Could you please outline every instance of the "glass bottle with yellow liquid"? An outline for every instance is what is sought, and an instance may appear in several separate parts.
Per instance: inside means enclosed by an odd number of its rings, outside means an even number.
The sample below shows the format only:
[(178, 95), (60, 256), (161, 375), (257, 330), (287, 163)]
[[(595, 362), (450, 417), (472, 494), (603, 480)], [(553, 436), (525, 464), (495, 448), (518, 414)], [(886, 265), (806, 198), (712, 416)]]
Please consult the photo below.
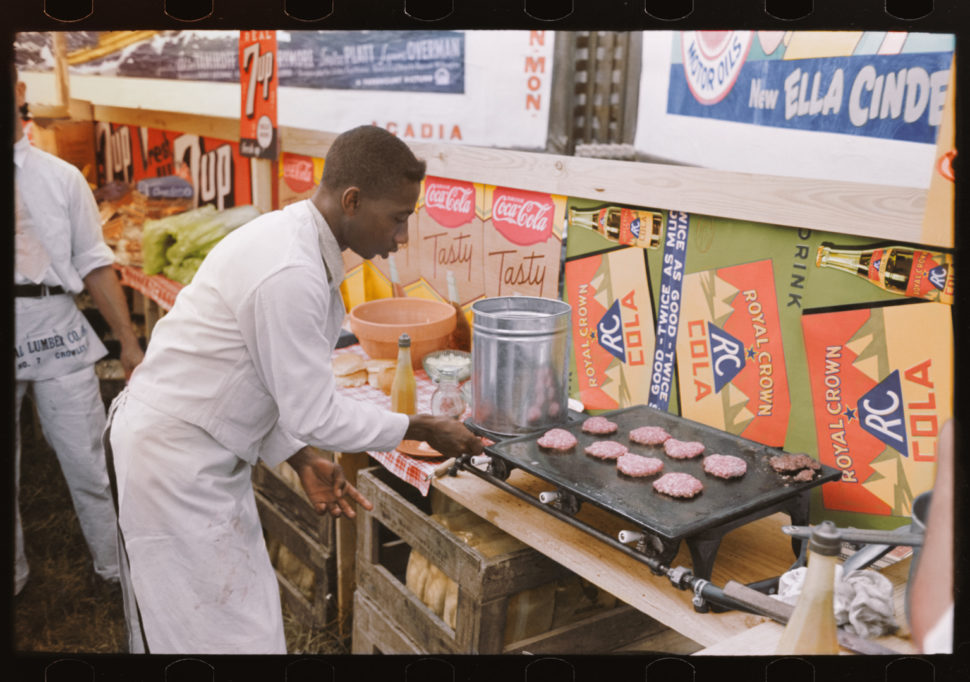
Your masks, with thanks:
[(410, 337), (406, 333), (400, 335), (398, 343), (398, 355), (396, 371), (391, 388), (391, 407), (392, 411), (410, 415), (416, 414), (416, 383), (412, 366), (410, 349), (411, 343)]
[(834, 611), (834, 590), (835, 568), (841, 546), (841, 534), (831, 521), (825, 521), (812, 528), (808, 551), (808, 561), (804, 585), (775, 652), (781, 655), (831, 655), (840, 653)]

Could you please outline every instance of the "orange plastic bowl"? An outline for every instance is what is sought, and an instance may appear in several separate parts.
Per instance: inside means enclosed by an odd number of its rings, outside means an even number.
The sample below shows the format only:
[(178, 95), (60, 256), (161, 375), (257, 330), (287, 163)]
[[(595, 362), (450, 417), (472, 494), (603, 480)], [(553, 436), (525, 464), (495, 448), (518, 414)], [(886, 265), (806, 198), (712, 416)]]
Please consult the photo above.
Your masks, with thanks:
[(373, 300), (359, 304), (351, 310), (349, 316), (350, 326), (365, 352), (373, 359), (397, 359), (398, 339), (403, 332), (411, 337), (411, 352), (412, 366), (416, 369), (420, 368), (422, 360), (427, 353), (446, 348), (449, 337), (457, 322), (455, 308), (450, 304), (429, 299), (404, 297)]

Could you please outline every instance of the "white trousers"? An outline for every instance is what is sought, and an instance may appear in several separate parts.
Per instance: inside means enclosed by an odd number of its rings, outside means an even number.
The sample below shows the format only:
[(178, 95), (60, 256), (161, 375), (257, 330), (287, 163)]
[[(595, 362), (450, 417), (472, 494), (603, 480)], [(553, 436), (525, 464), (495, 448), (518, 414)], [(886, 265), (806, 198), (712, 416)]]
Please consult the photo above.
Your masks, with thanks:
[(55, 452), (68, 486), (84, 537), (91, 552), (96, 573), (103, 579), (118, 580), (119, 566), (116, 536), (116, 516), (110, 492), (101, 437), (105, 422), (105, 410), (93, 364), (63, 376), (42, 380), (17, 382), (15, 404), (15, 534), (15, 594), (27, 583), (29, 567), (25, 552), (19, 502), (21, 443), (19, 417), (23, 398), (30, 387), (44, 436)]
[(251, 483), (252, 466), (221, 446), (198, 427), (166, 415), (123, 391), (111, 406), (110, 437), (119, 496), (119, 518), (128, 564), (122, 576), (131, 652), (139, 652), (141, 635), (131, 596), (135, 598), (149, 652), (177, 654), (286, 654), (278, 581), (266, 549)]

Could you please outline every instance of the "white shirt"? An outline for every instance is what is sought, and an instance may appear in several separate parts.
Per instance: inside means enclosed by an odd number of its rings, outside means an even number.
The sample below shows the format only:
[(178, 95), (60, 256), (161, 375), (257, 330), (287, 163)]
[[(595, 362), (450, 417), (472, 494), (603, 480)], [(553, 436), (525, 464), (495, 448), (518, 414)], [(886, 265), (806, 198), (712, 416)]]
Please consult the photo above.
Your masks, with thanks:
[(209, 253), (189, 286), (181, 290), (171, 311), (156, 324), (144, 360), (131, 377), (129, 392), (161, 411), (203, 428), (222, 445), (252, 464), (260, 457), (272, 467), (295, 453), (304, 443), (335, 451), (389, 450), (397, 446), (408, 428), (408, 417), (337, 394), (330, 360), (346, 310), (338, 288), (345, 274), (339, 246), (318, 210), (308, 199), (264, 215), (233, 231)]
[[(79, 293), (83, 288), (83, 278), (96, 268), (111, 265), (114, 261), (113, 252), (104, 242), (97, 205), (84, 177), (75, 166), (55, 156), (31, 146), (26, 135), (14, 144), (15, 177), (18, 201), (22, 201), (27, 210), (20, 220), (29, 221), (34, 236), (43, 244), (51, 259), (51, 265), (40, 281), (51, 286), (60, 285), (70, 292)], [(27, 283), (31, 281), (15, 270), (15, 284)]]

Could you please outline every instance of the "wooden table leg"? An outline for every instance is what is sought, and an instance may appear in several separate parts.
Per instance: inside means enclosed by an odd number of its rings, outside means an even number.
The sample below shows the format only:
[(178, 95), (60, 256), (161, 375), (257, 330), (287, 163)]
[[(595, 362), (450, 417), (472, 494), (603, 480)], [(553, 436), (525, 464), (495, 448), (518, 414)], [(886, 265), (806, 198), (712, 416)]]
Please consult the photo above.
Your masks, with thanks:
[[(356, 520), (341, 517), (336, 523), (337, 581), (337, 597), (339, 633), (341, 637), (349, 637), (351, 633), (349, 626), (349, 616), (352, 612), (355, 586)], [(356, 487), (358, 470), (368, 467), (368, 453), (335, 453), (335, 462), (341, 466), (348, 482)]]

